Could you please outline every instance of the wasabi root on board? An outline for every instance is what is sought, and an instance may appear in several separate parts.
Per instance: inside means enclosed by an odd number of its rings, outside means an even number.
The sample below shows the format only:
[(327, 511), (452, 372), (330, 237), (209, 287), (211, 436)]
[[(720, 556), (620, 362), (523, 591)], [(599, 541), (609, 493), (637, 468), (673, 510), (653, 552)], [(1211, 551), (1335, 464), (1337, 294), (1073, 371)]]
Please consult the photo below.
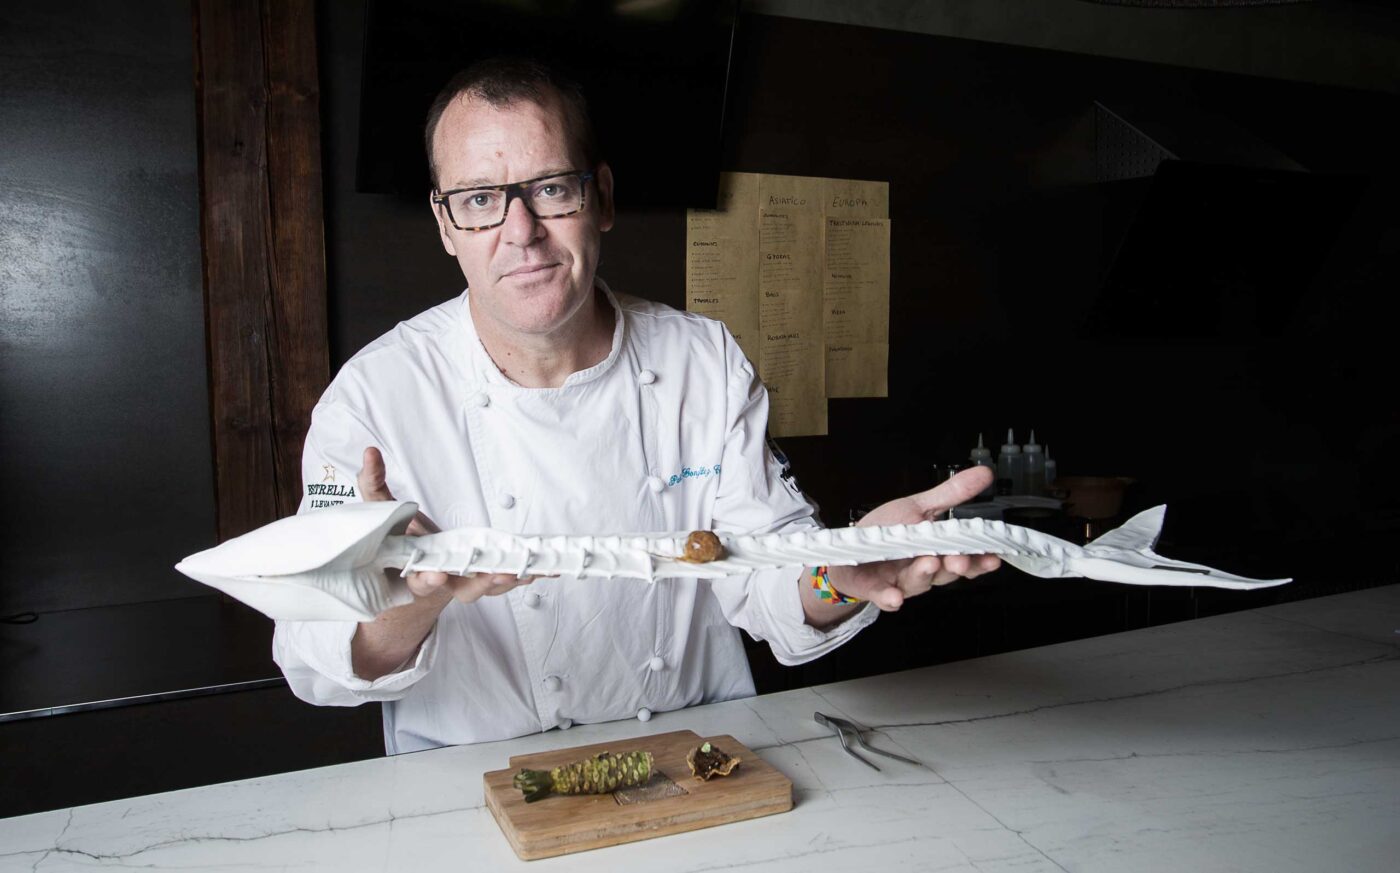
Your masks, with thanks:
[(522, 769), (513, 779), (513, 786), (523, 791), (525, 802), (534, 802), (552, 793), (566, 795), (610, 793), (622, 788), (643, 785), (651, 779), (654, 757), (647, 751), (634, 751), (621, 754), (603, 752), (591, 758), (547, 770)]

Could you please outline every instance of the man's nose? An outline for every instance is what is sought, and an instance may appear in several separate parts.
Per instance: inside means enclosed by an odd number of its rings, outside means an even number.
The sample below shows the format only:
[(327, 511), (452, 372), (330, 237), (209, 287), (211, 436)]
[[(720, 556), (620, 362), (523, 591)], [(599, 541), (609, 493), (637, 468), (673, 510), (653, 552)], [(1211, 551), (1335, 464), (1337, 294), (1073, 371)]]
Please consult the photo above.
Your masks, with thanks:
[(523, 195), (517, 194), (507, 201), (506, 215), (501, 230), (503, 242), (527, 247), (540, 237), (543, 229), (540, 222), (529, 209)]

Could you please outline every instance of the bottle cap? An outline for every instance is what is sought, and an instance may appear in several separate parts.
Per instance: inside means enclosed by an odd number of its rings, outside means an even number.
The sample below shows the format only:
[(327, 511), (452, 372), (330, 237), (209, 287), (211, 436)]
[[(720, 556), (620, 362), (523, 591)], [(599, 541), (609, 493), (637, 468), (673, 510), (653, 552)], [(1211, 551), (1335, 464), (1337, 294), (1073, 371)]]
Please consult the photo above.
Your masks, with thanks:
[(1020, 446), (1015, 443), (1013, 429), (1009, 428), (1007, 434), (1007, 442), (1001, 448), (1001, 454), (1019, 454), (1021, 450)]
[(1025, 453), (1036, 453), (1041, 452), (1041, 446), (1036, 442), (1034, 429), (1031, 432), (1030, 441), (1022, 447)]
[(992, 456), (991, 450), (984, 445), (983, 435), (979, 433), (978, 444), (971, 450), (970, 457), (975, 464), (982, 461), (990, 461)]

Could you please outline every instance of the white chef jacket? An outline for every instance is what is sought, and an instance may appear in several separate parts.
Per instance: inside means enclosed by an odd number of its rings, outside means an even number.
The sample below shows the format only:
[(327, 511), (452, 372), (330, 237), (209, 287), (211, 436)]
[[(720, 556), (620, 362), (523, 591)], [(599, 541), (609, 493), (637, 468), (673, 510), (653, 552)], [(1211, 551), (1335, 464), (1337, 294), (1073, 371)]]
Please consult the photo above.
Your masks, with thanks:
[[(558, 388), (524, 388), (503, 376), (475, 334), (466, 293), (397, 326), (346, 363), (315, 407), (304, 451), (302, 512), (358, 498), (356, 478), (366, 446), (378, 446), (385, 459), (388, 486), (397, 499), (414, 500), (439, 527), (485, 526), (520, 534), (601, 534), (705, 529), (752, 533), (818, 526), (814, 509), (766, 447), (767, 394), (752, 367), (722, 323), (647, 301), (617, 296), (600, 283), (616, 314), (611, 352), (600, 364), (573, 374)], [(471, 603), (450, 602), (415, 657), (390, 674), (370, 682), (354, 675), (349, 654), (355, 622), (277, 622), (273, 654), (296, 695), (317, 705), (352, 705), (382, 700), (387, 752), (393, 754), (445, 745), (498, 740), (557, 727), (637, 716), (756, 693), (736, 626), (769, 643), (778, 661), (791, 665), (816, 658), (851, 638), (879, 614), (870, 605), (828, 632), (805, 625), (796, 572), (789, 568), (715, 580), (546, 579)]]

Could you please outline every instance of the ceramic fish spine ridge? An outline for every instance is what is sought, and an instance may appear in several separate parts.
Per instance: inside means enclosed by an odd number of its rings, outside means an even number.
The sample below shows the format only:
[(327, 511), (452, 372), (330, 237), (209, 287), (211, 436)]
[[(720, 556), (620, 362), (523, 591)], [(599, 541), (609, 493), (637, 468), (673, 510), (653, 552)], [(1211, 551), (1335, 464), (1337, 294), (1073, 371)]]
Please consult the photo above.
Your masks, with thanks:
[[(929, 555), (996, 554), (1013, 567), (1042, 578), (1079, 576), (1124, 584), (1204, 586), (1247, 589), (1280, 585), (1289, 579), (1249, 579), (1205, 566), (1166, 558), (1153, 551), (1166, 513), (1163, 505), (1146, 511), (1083, 547), (1028, 528), (975, 518), (923, 522), (911, 525), (855, 527), (760, 534), (716, 533), (724, 547), (721, 558), (706, 562), (681, 561), (688, 533), (583, 536), (514, 534), (487, 528), (463, 528), (417, 537), (403, 535), (417, 504), (393, 501), (342, 505), (280, 520), (186, 559), (176, 568), (278, 619), (293, 614), (304, 620), (324, 610), (310, 603), (318, 594), (326, 597), (325, 619), (375, 615), (410, 598), (405, 585), (387, 580), (384, 569), (445, 571), (460, 575), (479, 572), (575, 577), (579, 579), (634, 578), (652, 582), (669, 578), (713, 579), (784, 567), (841, 566)], [(291, 588), (314, 593), (298, 598)]]

